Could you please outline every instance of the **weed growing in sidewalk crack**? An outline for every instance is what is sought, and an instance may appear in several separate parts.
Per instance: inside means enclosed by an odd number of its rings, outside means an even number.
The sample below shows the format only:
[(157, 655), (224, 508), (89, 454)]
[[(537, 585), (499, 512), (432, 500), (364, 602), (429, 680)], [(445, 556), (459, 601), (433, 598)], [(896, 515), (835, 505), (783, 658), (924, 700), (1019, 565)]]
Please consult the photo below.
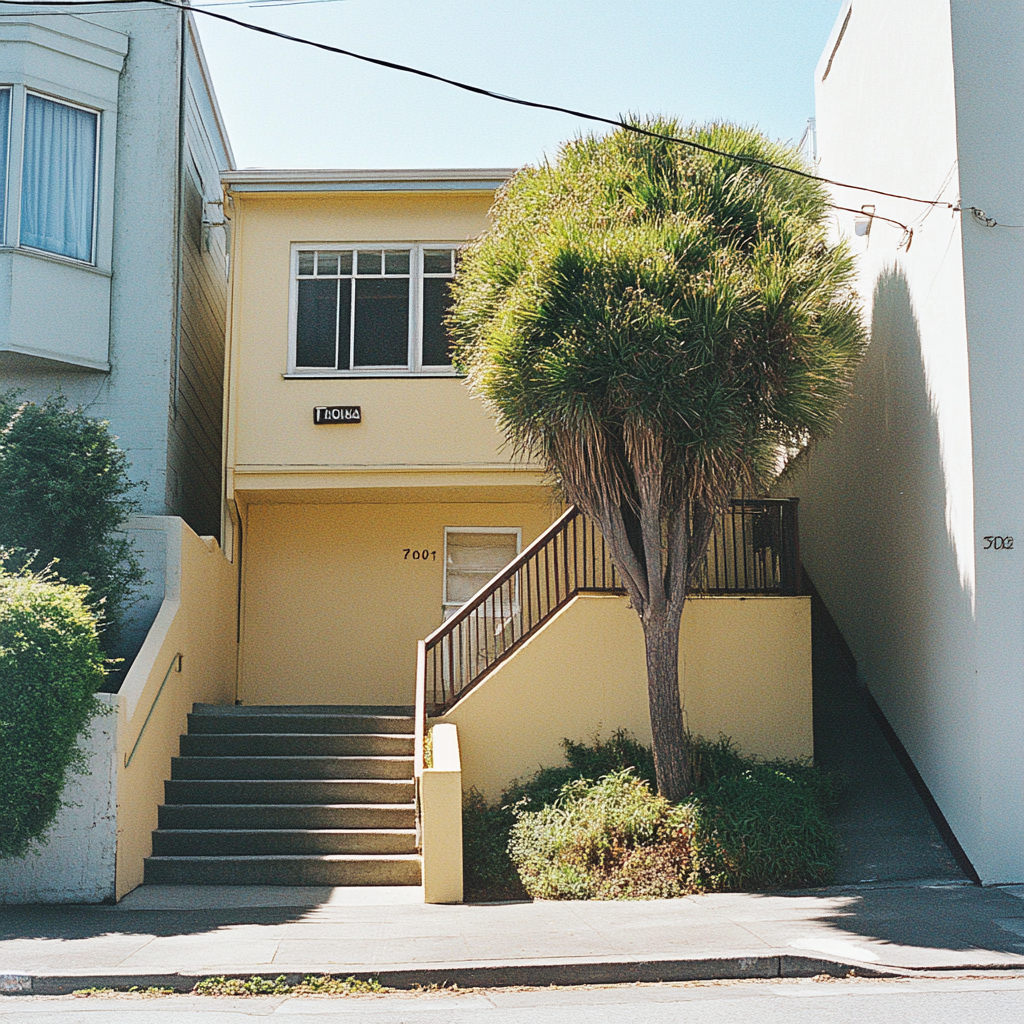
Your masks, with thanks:
[(298, 995), (353, 995), (386, 993), (393, 990), (383, 987), (376, 978), (361, 979), (351, 976), (344, 979), (325, 974), (321, 975), (306, 975), (300, 983), (292, 985), (287, 983), (285, 974), (272, 980), (256, 976), (249, 978), (228, 978), (223, 975), (203, 979), (194, 986), (193, 993), (198, 995), (217, 996)]

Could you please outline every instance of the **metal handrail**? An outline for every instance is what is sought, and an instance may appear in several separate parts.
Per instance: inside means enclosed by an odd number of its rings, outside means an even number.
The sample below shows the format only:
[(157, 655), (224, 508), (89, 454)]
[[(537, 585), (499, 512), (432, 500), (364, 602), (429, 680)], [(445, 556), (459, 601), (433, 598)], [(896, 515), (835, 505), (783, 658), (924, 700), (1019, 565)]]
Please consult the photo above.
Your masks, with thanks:
[(571, 506), (556, 521), (526, 548), (503, 570), (481, 587), (479, 591), (468, 599), (462, 607), (425, 638), (425, 644), (429, 646), (434, 640), (452, 629), (471, 614), (474, 607), (483, 600), (493, 591), (512, 578), (520, 567), (547, 544), (552, 534), (557, 532), (566, 523), (581, 514), (575, 506)]
[(128, 768), (136, 752), (157, 704), (170, 676), (173, 671), (181, 672), (183, 655), (179, 651), (173, 657), (160, 686), (151, 704), (146, 717), (130, 752), (125, 756), (124, 767)]
[[(578, 593), (624, 593), (621, 580), (597, 526), (573, 506), (420, 644), (417, 660), (417, 728), (421, 733), (429, 699), (435, 711), (447, 711)], [(694, 595), (753, 594), (794, 595), (801, 589), (796, 499), (738, 499), (717, 515), (707, 554), (691, 588)], [(422, 738), (416, 749), (416, 765), (422, 762)]]

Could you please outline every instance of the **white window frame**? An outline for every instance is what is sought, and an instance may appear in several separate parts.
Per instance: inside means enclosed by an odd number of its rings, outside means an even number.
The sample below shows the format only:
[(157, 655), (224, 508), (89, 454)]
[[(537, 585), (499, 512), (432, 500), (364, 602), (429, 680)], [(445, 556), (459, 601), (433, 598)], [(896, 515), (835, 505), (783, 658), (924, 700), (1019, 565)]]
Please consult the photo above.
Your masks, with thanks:
[[(439, 241), (416, 242), (400, 241), (353, 241), (349, 242), (314, 242), (292, 243), (290, 257), (289, 307), (287, 368), (284, 376), (302, 379), (315, 378), (434, 376), (458, 376), (451, 365), (426, 365), (422, 364), (423, 260), (424, 250), (443, 249), (458, 252), (465, 242)], [(401, 250), (410, 252), (410, 283), (407, 361), (405, 365), (353, 366), (355, 317), (353, 304), (350, 323), (350, 368), (329, 368), (301, 367), (297, 365), (298, 273), (299, 251), (319, 252), (368, 250), (372, 251)], [(371, 275), (370, 279), (404, 279), (407, 275)], [(363, 276), (353, 272), (351, 280), (358, 281)], [(431, 274), (427, 276), (451, 279), (448, 275)], [(355, 291), (353, 287), (351, 302), (355, 303)], [(355, 270), (358, 271), (358, 255)]]
[(14, 122), (15, 84), (0, 83), (0, 93), (5, 91), (9, 94), (6, 131), (6, 163), (3, 194), (0, 198), (2, 205), (3, 216), (0, 225), (0, 246), (5, 246), (9, 225), (9, 218), (8, 199), (11, 188), (11, 163), (12, 135)]
[[(522, 552), (522, 529), (518, 527), (488, 527), (466, 526), (445, 527), (444, 536), (442, 614), (446, 614), (450, 606), (454, 609), (462, 606), (462, 603), (448, 602), (448, 564), (447, 559), (448, 539), (451, 534), (495, 534), (514, 535), (516, 539), (516, 557)], [(517, 581), (516, 592), (513, 598), (513, 610), (518, 610), (519, 595)]]
[[(18, 204), (15, 233), (11, 235), (11, 219), (5, 215), (4, 225), (6, 236), (18, 239), (11, 244), (24, 251), (41, 254), (47, 257), (77, 265), (96, 266), (100, 172), (102, 110), (33, 88), (26, 87), (16, 91), (22, 107), (20, 121), (21, 129), (18, 151)], [(29, 95), (60, 105), (92, 114), (95, 118), (94, 160), (93, 173), (91, 240), (89, 259), (84, 260), (21, 243), (21, 199), (23, 192), (23, 182), (25, 151), (25, 134), (27, 127), (27, 99)], [(8, 170), (7, 179), (9, 192), (13, 163), (9, 132), (8, 139)], [(13, 122), (14, 89), (9, 107), (9, 114)]]

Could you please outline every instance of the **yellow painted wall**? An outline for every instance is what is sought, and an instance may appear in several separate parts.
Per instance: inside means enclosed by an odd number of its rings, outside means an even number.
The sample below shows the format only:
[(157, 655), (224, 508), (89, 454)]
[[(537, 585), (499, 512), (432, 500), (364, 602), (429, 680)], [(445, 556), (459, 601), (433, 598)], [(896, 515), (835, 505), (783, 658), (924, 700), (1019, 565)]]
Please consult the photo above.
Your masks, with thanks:
[[(441, 623), (444, 533), (445, 526), (502, 526), (522, 528), (522, 545), (526, 546), (560, 514), (545, 490), (535, 489), (532, 501), (458, 502), (366, 502), (322, 504), (265, 503), (246, 506), (243, 557), (243, 620), (239, 696), (245, 703), (292, 704), (412, 704), (414, 699), (416, 644)], [(427, 562), (404, 557), (404, 548), (438, 552)]]
[[(291, 247), (293, 243), (463, 241), (476, 237), (488, 226), (487, 213), (494, 196), (488, 192), (413, 193), (344, 193), (324, 194), (234, 194), (232, 220), (234, 232), (229, 330), (229, 381), (227, 462), (236, 486), (247, 473), (307, 469), (385, 466), (453, 466), (508, 467), (509, 454), (498, 450), (502, 440), (491, 419), (456, 378), (408, 378), (286, 379)], [(361, 405), (364, 419), (357, 425), (312, 426), (313, 408), (318, 405)]]
[(179, 736), (187, 730), (187, 715), (194, 702), (233, 703), (235, 696), (237, 601), (237, 572), (224, 557), (214, 538), (198, 538), (179, 517), (141, 517), (164, 529), (167, 551), (165, 596), (158, 615), (118, 694), (117, 755), (117, 808), (116, 895), (117, 900), (143, 882), (144, 859), (152, 853), (152, 832), (157, 826), (157, 809), (164, 799), (164, 781), (170, 777), (171, 758), (179, 753)]
[[(580, 595), (438, 722), (458, 725), (464, 788), (475, 787), (492, 800), (511, 779), (528, 774), (539, 767), (562, 763), (561, 739), (587, 741), (624, 727), (645, 743), (651, 743), (643, 636), (638, 617), (624, 597)], [(801, 757), (813, 754), (810, 599), (806, 597), (699, 598), (688, 602), (683, 614), (680, 642), (680, 680), (686, 724), (692, 733), (713, 737), (724, 732), (742, 751), (769, 757)]]
[(420, 812), (421, 847), (424, 899), (425, 903), (461, 903), (463, 898), (462, 783), (457, 728), (453, 725), (442, 725), (432, 730), (432, 763), (430, 767), (417, 766)]

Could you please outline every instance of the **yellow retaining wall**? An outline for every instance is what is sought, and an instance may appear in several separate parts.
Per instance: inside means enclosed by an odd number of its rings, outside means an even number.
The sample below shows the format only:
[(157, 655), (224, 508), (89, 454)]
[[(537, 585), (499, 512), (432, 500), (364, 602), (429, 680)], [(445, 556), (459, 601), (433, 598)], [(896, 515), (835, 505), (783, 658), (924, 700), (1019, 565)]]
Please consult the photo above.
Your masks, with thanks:
[[(533, 638), (468, 694), (453, 710), (435, 721), (458, 725), (464, 790), (474, 787), (492, 800), (511, 779), (563, 761), (562, 738), (586, 741), (624, 727), (645, 743), (651, 743), (643, 636), (639, 619), (624, 597), (580, 595), (548, 622)], [(689, 600), (683, 613), (680, 649), (680, 682), (686, 723), (692, 733), (716, 738), (720, 732), (730, 736), (742, 751), (768, 757), (800, 757), (813, 755), (810, 597), (713, 597)]]
[[(243, 620), (239, 696), (245, 703), (282, 704), (413, 704), (417, 643), (441, 624), (444, 538), (445, 526), (519, 527), (524, 547), (549, 526), (560, 510), (550, 504), (549, 492), (537, 488), (532, 501), (416, 501), (413, 496), (406, 503), (255, 504), (245, 507), (243, 562)], [(405, 548), (437, 553), (426, 561), (404, 557)]]
[(432, 765), (417, 770), (419, 797), (424, 903), (461, 903), (463, 896), (462, 790), (461, 762), (457, 729), (453, 724), (435, 726), (432, 732)]
[(200, 538), (178, 517), (137, 517), (164, 529), (166, 540), (165, 597), (151, 629), (118, 694), (117, 759), (117, 845), (115, 879), (117, 900), (143, 882), (144, 860), (152, 851), (152, 830), (157, 827), (157, 806), (164, 802), (164, 781), (170, 777), (171, 756), (176, 756), (193, 702), (232, 704), (235, 698), (237, 601), (237, 569), (224, 558), (214, 537)]

